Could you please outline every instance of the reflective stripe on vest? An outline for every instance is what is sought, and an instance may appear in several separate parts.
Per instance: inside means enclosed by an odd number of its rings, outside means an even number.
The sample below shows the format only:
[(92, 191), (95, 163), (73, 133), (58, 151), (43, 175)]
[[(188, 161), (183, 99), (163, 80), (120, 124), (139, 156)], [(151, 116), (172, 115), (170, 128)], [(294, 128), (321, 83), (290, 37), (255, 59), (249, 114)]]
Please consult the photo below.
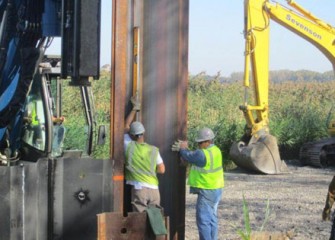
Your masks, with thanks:
[(158, 186), (158, 180), (156, 174), (156, 163), (158, 155), (158, 148), (145, 143), (140, 144), (133, 141), (127, 146), (126, 155), (126, 180), (130, 180), (135, 181), (142, 182)]
[[(209, 149), (205, 151), (208, 151), (210, 160), (210, 166), (208, 170), (194, 165), (192, 165), (192, 169), (193, 169), (199, 172), (204, 173), (213, 173), (219, 171), (223, 169), (222, 165), (214, 169), (214, 163), (213, 154), (211, 150)], [(207, 161), (207, 158), (206, 159)]]
[(206, 164), (203, 168), (192, 165), (188, 179), (188, 184), (193, 187), (204, 189), (216, 189), (224, 187), (224, 174), (222, 164), (222, 155), (220, 149), (214, 145), (206, 149), (202, 149), (205, 155), (206, 159)]

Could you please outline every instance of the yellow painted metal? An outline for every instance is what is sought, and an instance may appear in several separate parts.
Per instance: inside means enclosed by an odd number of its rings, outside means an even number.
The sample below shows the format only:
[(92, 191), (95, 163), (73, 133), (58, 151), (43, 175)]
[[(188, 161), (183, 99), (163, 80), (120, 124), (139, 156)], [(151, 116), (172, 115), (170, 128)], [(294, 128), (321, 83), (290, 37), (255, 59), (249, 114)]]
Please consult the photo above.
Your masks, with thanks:
[(254, 100), (254, 105), (248, 105), (248, 99), (245, 99), (245, 105), (240, 107), (244, 114), (248, 126), (253, 134), (262, 129), (267, 128), (268, 122), (268, 99), (269, 59), (269, 18), (263, 9), (263, 2), (261, 1), (249, 0), (245, 2), (245, 24), (244, 28), (245, 40), (245, 76), (244, 85), (245, 87), (249, 89), (249, 73), (251, 68), (251, 74), (255, 99)]
[(328, 133), (331, 137), (335, 137), (335, 119), (333, 119), (329, 122), (328, 129)]
[[(139, 61), (140, 55), (140, 32), (139, 27), (134, 27), (133, 30), (133, 84), (132, 95), (137, 97), (137, 100), (141, 99), (142, 95), (142, 92), (140, 91), (139, 76), (139, 71), (140, 59)], [(136, 115), (136, 121), (139, 121), (139, 112), (137, 112)]]
[[(287, 28), (301, 37), (308, 41), (320, 50), (329, 60), (332, 64), (335, 71), (335, 28), (329, 24), (321, 20), (299, 5), (295, 1), (290, 1), (290, 5), (299, 11), (302, 14), (299, 14), (282, 6), (278, 4), (274, 5), (267, 3), (265, 6), (272, 19)], [(335, 136), (335, 124), (328, 124), (328, 132), (330, 136)], [(335, 119), (331, 119), (330, 123), (335, 122)]]
[(133, 92), (133, 96), (138, 93), (138, 76), (139, 58), (139, 48), (140, 50), (139, 43), (139, 29), (138, 27), (134, 27), (133, 32)]
[(301, 13), (302, 13), (305, 18), (309, 19), (313, 22), (318, 24), (322, 27), (323, 27), (329, 31), (334, 32), (334, 28), (329, 24), (326, 23), (315, 16), (309, 11), (305, 9), (300, 5), (294, 1), (292, 0), (287, 0), (288, 4), (295, 9)]
[(264, 10), (269, 14), (270, 18), (278, 23), (306, 40), (312, 44), (320, 50), (329, 60), (332, 64), (334, 69), (335, 59), (335, 29), (329, 24), (319, 19), (303, 8), (296, 3), (295, 2), (293, 6), (299, 10), (300, 14), (279, 4), (270, 4), (267, 0), (264, 6)]
[[(321, 20), (292, 0), (286, 0), (291, 8), (282, 5), (278, 3), (271, 3), (267, 0), (245, 0), (244, 8), (245, 18), (244, 34), (245, 40), (245, 71), (244, 80), (245, 94), (244, 105), (240, 107), (246, 120), (247, 125), (246, 138), (248, 142), (240, 142), (233, 145), (230, 153), (236, 164), (254, 170), (269, 174), (278, 173), (285, 171), (284, 163), (280, 158), (279, 152), (276, 140), (269, 132), (269, 109), (268, 104), (269, 76), (269, 37), (270, 21), (272, 20), (306, 40), (319, 49), (329, 60), (335, 68), (335, 29), (329, 24)], [(335, 135), (335, 121), (329, 121), (328, 130), (330, 135)], [(253, 89), (254, 93), (253, 105), (249, 103), (248, 94), (249, 89)], [(251, 71), (251, 80), (248, 78)], [(262, 161), (258, 160), (262, 157)]]

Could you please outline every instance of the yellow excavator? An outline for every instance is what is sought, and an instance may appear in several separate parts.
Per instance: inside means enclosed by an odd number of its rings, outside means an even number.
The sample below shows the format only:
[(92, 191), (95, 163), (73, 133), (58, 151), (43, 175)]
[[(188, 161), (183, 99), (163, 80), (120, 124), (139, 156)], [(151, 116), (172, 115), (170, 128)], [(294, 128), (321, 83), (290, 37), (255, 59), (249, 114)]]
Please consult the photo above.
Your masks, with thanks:
[[(266, 174), (278, 174), (287, 172), (287, 167), (284, 161), (280, 157), (279, 150), (276, 138), (269, 133), (269, 105), (268, 101), (269, 79), (269, 37), (270, 21), (272, 20), (306, 40), (319, 49), (330, 61), (334, 69), (335, 59), (335, 29), (330, 25), (319, 19), (292, 0), (287, 0), (287, 7), (275, 2), (264, 0), (245, 0), (244, 9), (245, 64), (244, 77), (245, 95), (244, 104), (238, 108), (242, 111), (246, 120), (246, 129), (245, 134), (240, 141), (233, 144), (230, 150), (230, 155), (236, 165), (245, 169)], [(250, 87), (253, 91), (252, 96), (255, 100), (252, 106), (249, 102), (249, 97)], [(250, 84), (249, 75), (250, 71), (252, 74), (252, 84)]]

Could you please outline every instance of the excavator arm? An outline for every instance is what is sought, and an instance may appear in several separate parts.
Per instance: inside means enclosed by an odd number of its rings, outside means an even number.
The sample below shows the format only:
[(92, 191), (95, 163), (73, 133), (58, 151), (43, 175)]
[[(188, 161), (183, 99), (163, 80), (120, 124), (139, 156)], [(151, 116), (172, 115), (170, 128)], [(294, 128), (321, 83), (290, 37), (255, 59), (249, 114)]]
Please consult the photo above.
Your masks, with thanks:
[[(244, 80), (245, 94), (244, 103), (240, 108), (244, 115), (246, 122), (246, 132), (242, 141), (233, 144), (230, 154), (236, 164), (243, 168), (267, 174), (276, 174), (286, 172), (287, 168), (285, 162), (281, 160), (276, 138), (269, 133), (269, 105), (268, 100), (269, 78), (269, 33), (271, 20), (274, 21), (308, 41), (318, 48), (331, 62), (334, 68), (335, 58), (335, 32), (334, 28), (316, 17), (292, 0), (287, 1), (289, 8), (279, 4), (268, 1), (250, 0), (246, 0), (244, 6), (245, 17), (244, 21), (245, 53), (245, 68)], [(254, 100), (252, 105), (249, 102), (250, 89), (252, 87)], [(250, 71), (251, 73), (252, 85), (250, 82)]]

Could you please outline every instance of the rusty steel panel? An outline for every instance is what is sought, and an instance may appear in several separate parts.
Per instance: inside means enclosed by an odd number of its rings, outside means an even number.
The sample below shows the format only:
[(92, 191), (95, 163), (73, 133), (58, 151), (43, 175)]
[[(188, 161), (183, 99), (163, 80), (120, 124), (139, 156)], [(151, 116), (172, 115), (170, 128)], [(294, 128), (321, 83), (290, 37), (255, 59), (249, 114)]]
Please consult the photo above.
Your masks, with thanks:
[(162, 203), (165, 212), (170, 218), (170, 235), (172, 239), (184, 239), (185, 197), (185, 169), (179, 165), (178, 159), (178, 155), (170, 150), (174, 141), (178, 139), (186, 139), (187, 93), (188, 53), (188, 12), (189, 8), (188, 1), (174, 0), (145, 0), (143, 6), (144, 17), (143, 20), (143, 39), (142, 78), (143, 88), (142, 92), (143, 100), (143, 106), (142, 119), (146, 129), (146, 141), (159, 147), (163, 159), (166, 166), (166, 172), (160, 179), (160, 188)]
[[(142, 121), (146, 129), (145, 141), (159, 148), (166, 167), (166, 173), (159, 177), (162, 204), (165, 214), (169, 217), (170, 239), (184, 239), (185, 225), (185, 168), (180, 166), (178, 155), (170, 150), (171, 146), (176, 139), (186, 139), (187, 99), (188, 53), (188, 28), (189, 0), (113, 0), (112, 72), (111, 77), (112, 82), (111, 99), (111, 156), (114, 161), (114, 211), (119, 212), (129, 204), (129, 195), (124, 187), (122, 179), (124, 162), (123, 141), (123, 129), (125, 117), (130, 110), (129, 99), (134, 91), (133, 86), (137, 86), (142, 102), (142, 110), (137, 119)], [(134, 26), (139, 29), (139, 48), (138, 69), (134, 72), (133, 55), (133, 40)], [(132, 76), (136, 72), (139, 76)], [(126, 195), (122, 198), (124, 191)]]
[[(98, 234), (97, 239), (100, 240), (118, 239), (141, 240), (145, 239), (148, 240), (169, 240), (169, 235), (155, 235), (151, 229), (148, 216), (146, 212), (138, 213), (132, 213), (132, 212), (125, 216), (121, 213), (103, 213), (97, 215), (98, 221)], [(168, 229), (168, 218), (164, 218), (166, 228)]]
[(111, 157), (115, 162), (113, 172), (113, 210), (117, 212), (123, 212), (124, 204), (123, 198), (124, 192), (124, 162), (123, 139), (124, 111), (126, 92), (126, 80), (129, 75), (129, 58), (128, 56), (130, 35), (129, 30), (130, 21), (129, 16), (129, 9), (131, 5), (129, 1), (121, 0), (113, 0), (112, 10), (112, 45), (111, 79), (111, 125), (110, 129), (111, 143)]

